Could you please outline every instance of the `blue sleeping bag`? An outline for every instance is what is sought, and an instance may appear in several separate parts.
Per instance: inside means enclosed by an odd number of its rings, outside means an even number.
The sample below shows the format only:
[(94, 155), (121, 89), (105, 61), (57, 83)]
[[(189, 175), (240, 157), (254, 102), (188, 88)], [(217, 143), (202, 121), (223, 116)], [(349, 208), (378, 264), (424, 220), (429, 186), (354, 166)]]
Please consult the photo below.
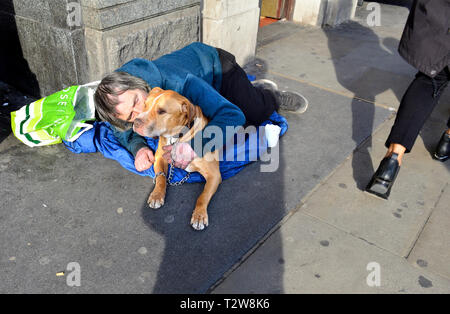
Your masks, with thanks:
[[(107, 122), (95, 122), (93, 128), (80, 136), (76, 141), (72, 142), (63, 141), (64, 145), (71, 151), (75, 153), (88, 153), (101, 152), (104, 157), (115, 160), (121, 164), (125, 169), (142, 176), (149, 176), (154, 178), (155, 174), (153, 166), (149, 169), (139, 173), (135, 168), (133, 155), (121, 145), (113, 134), (113, 132)], [(223, 180), (227, 179), (233, 176), (242, 170), (244, 166), (260, 158), (261, 154), (267, 151), (267, 142), (264, 135), (260, 131), (264, 132), (264, 128), (253, 128), (253, 132), (249, 132), (245, 137), (245, 142), (239, 139), (244, 137), (239, 137), (235, 134), (234, 145), (230, 147), (226, 146), (223, 151), (220, 163), (220, 169)], [(280, 137), (287, 131), (288, 127), (287, 120), (275, 111), (267, 120), (260, 125), (273, 124), (280, 126), (281, 130)], [(179, 168), (174, 168), (172, 182), (178, 182), (186, 176), (187, 172)], [(197, 172), (193, 172), (186, 182), (205, 182), (205, 179)], [(156, 151), (159, 139), (147, 138), (147, 143), (152, 150)]]

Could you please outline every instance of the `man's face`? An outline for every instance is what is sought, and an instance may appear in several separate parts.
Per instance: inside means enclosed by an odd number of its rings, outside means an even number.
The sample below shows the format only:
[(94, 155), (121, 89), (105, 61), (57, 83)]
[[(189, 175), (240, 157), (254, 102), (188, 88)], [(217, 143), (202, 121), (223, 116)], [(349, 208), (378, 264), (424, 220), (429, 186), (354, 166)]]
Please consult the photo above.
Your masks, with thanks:
[(134, 122), (135, 118), (141, 113), (145, 110), (145, 101), (148, 95), (148, 93), (142, 90), (138, 89), (134, 89), (132, 90), (128, 90), (117, 97), (118, 104), (116, 105), (116, 109), (117, 113), (116, 116), (117, 118), (127, 122)]

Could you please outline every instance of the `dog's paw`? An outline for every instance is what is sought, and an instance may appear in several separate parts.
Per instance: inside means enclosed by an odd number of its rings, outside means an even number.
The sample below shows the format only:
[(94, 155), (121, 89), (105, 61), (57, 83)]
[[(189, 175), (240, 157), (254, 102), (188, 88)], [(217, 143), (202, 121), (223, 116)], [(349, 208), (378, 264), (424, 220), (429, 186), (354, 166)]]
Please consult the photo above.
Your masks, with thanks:
[(191, 220), (191, 226), (196, 230), (202, 230), (208, 226), (208, 216), (206, 211), (200, 211), (194, 210)]
[(157, 209), (163, 206), (164, 204), (165, 194), (156, 192), (154, 192), (156, 191), (152, 192), (147, 202), (150, 208)]

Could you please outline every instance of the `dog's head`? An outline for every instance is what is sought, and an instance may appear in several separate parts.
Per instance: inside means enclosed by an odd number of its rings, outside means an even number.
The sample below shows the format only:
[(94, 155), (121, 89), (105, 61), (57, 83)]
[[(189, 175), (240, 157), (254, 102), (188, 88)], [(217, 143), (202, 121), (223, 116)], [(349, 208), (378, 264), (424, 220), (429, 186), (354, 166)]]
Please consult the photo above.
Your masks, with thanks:
[(155, 86), (150, 92), (145, 102), (145, 110), (137, 116), (134, 122), (133, 129), (135, 132), (143, 136), (150, 137), (165, 136), (167, 137), (176, 135), (182, 132), (183, 128), (193, 120), (195, 113), (195, 107), (188, 99), (171, 90), (164, 90)]

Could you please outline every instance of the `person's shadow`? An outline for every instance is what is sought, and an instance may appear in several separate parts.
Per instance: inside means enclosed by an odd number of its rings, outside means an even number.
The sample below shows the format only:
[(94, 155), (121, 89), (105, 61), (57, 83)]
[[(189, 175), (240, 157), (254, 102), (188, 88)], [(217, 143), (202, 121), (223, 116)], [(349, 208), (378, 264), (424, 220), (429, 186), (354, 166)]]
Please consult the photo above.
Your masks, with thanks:
[[(0, 50), (0, 144), (11, 133), (10, 120), (10, 113), (17, 110), (24, 105), (31, 102), (29, 98), (24, 98), (23, 94), (29, 95), (33, 97), (40, 98), (40, 88), (35, 74), (31, 71), (27, 61), (24, 57), (16, 23), (14, 15), (15, 15), (13, 0), (2, 0), (0, 11), (0, 35), (2, 42), (2, 47)], [(16, 88), (21, 92), (15, 91)]]
[[(379, 66), (371, 60), (371, 56), (389, 61), (395, 55), (399, 41), (394, 38), (385, 38), (382, 42), (372, 29), (366, 27), (355, 21), (351, 21), (342, 26), (351, 29), (352, 34), (363, 37), (361, 45), (350, 52), (341, 40), (339, 29), (323, 28), (328, 40), (328, 45), (332, 58), (338, 82), (345, 88), (353, 93), (352, 106), (352, 137), (356, 147), (360, 146), (358, 152), (354, 154), (352, 160), (353, 176), (358, 188), (363, 191), (375, 169), (370, 156), (372, 141), (371, 136), (364, 138), (364, 134), (373, 134), (376, 96), (391, 89), (399, 102), (406, 88), (405, 82), (396, 75)], [(359, 146), (364, 140), (369, 141), (364, 145)], [(361, 165), (365, 166), (365, 170), (361, 172)]]

